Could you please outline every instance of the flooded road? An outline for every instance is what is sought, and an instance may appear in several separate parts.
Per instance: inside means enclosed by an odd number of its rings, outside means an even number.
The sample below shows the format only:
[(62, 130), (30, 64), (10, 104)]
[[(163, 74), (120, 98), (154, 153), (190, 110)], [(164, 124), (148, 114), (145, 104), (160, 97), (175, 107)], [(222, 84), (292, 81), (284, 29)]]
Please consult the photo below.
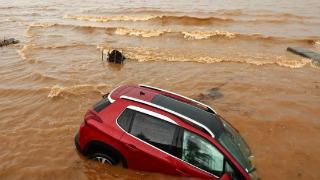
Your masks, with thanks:
[[(300, 46), (320, 52), (320, 5), (316, 0), (283, 2), (273, 1), (215, 1), (186, 2), (156, 1), (116, 1), (108, 2), (97, 0), (88, 2), (68, 1), (14, 1), (0, 0), (0, 36), (19, 38), (20, 44), (0, 48), (0, 179), (179, 179), (174, 177), (103, 166), (85, 159), (76, 152), (73, 138), (83, 120), (84, 113), (107, 92), (120, 85), (131, 83), (142, 83), (170, 90), (202, 101), (212, 106), (224, 117), (236, 127), (247, 141), (255, 156), (254, 161), (261, 179), (320, 179), (320, 157), (320, 72), (318, 63), (292, 54), (286, 51), (287, 46)], [(101, 50), (107, 51), (114, 48), (123, 50), (128, 59), (124, 65), (112, 65), (101, 61)]]

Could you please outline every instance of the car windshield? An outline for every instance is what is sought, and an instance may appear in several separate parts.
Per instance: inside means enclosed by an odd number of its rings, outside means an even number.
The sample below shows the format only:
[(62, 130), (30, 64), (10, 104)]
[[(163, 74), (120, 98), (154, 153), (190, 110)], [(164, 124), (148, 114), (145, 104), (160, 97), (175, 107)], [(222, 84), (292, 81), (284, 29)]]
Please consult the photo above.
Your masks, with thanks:
[(250, 172), (254, 170), (254, 168), (250, 160), (251, 152), (247, 144), (237, 131), (221, 117), (220, 116), (222, 123), (223, 121), (224, 130), (223, 132), (218, 139), (218, 140), (234, 157), (246, 171), (250, 173)]

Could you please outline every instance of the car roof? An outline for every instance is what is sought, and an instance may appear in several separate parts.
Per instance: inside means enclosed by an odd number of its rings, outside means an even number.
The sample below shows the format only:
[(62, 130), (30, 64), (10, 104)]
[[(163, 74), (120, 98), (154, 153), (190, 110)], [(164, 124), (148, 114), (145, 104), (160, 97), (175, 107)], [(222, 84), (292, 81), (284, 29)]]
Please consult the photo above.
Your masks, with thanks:
[[(223, 125), (220, 119), (215, 112), (209, 112), (201, 106), (196, 105), (192, 102), (198, 102), (189, 98), (167, 91), (155, 88), (149, 86), (133, 85), (124, 85), (126, 86), (121, 86), (113, 90), (108, 96), (108, 98), (111, 103), (119, 99), (124, 99), (138, 102), (149, 105), (154, 107), (168, 112), (174, 115), (178, 116), (182, 119), (193, 125), (197, 128), (209, 134), (213, 137), (219, 137), (223, 131)], [(199, 102), (201, 105), (205, 105)]]
[(137, 85), (123, 85), (125, 86), (121, 86), (115, 89), (111, 92), (110, 93), (108, 97), (110, 102), (112, 102), (121, 98), (121, 96), (128, 96), (134, 98), (135, 98), (149, 102), (151, 102), (152, 98), (156, 95), (159, 94), (155, 92), (155, 91), (143, 88)]
[(152, 99), (152, 103), (171, 110), (190, 118), (204, 125), (213, 132), (215, 137), (219, 137), (222, 134), (223, 130), (223, 125), (220, 119), (216, 115), (216, 114), (211, 113), (199, 108), (193, 106), (189, 104), (173, 99), (173, 98), (162, 95), (157, 95)]

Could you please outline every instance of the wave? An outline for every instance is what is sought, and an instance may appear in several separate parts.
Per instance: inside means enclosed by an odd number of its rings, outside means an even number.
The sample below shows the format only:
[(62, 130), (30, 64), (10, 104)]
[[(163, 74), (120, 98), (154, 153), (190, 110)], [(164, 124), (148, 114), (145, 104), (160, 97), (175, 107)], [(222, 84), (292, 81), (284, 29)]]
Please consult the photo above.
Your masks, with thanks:
[(168, 33), (171, 31), (169, 30), (142, 30), (126, 28), (116, 28), (114, 32), (115, 34), (120, 35), (139, 36), (137, 37), (155, 37), (163, 35), (164, 33)]
[(174, 31), (165, 29), (161, 30), (162, 29), (154, 30), (143, 30), (139, 29), (123, 28), (116, 28), (114, 32), (114, 34), (121, 35), (134, 36), (147, 38), (152, 37), (157, 37), (162, 36), (168, 34), (174, 34), (178, 37), (182, 36), (184, 38), (188, 40), (194, 40), (209, 39), (215, 37), (236, 38), (234, 37), (239, 36), (241, 35), (236, 33), (230, 32), (217, 30), (215, 31)]
[(104, 94), (108, 92), (111, 88), (111, 86), (106, 84), (84, 84), (80, 85), (66, 86), (56, 85), (50, 88), (50, 92), (48, 94), (48, 98), (52, 98), (62, 96), (78, 95), (85, 94), (88, 92), (96, 92), (102, 94)]
[[(251, 55), (245, 55), (245, 54), (237, 56), (205, 56), (194, 54), (189, 54), (185, 53), (179, 54), (169, 50), (163, 50), (147, 48), (139, 47), (128, 47), (123, 49), (128, 59), (140, 62), (158, 61), (177, 62), (190, 62), (205, 63), (209, 64), (214, 63), (221, 63), (225, 62), (232, 63), (240, 63), (251, 64), (259, 66), (266, 65), (276, 65), (289, 68), (301, 68), (313, 62), (312, 60), (304, 58), (294, 58), (278, 56), (268, 57), (263, 57)], [(108, 51), (109, 47), (97, 46), (97, 48), (104, 51)]]
[(96, 16), (78, 15), (73, 15), (67, 14), (62, 18), (67, 19), (72, 19), (86, 21), (102, 22), (117, 21), (145, 21), (158, 17), (158, 16), (154, 15), (150, 15), (138, 16), (140, 15), (134, 16), (128, 16), (124, 15), (105, 17), (107, 16)]
[(51, 45), (32, 44), (29, 44), (23, 45), (21, 49), (17, 51), (19, 55), (22, 60), (25, 60), (31, 64), (36, 64), (43, 63), (43, 61), (31, 58), (30, 53), (31, 55), (33, 51), (41, 49), (49, 49), (47, 50), (55, 49), (63, 49), (79, 47), (96, 47), (96, 44), (87, 44), (75, 43), (71, 43), (73, 44), (69, 44)]
[(182, 35), (183, 33), (185, 39), (194, 39), (198, 40), (203, 39), (208, 39), (217, 36), (231, 38), (235, 38), (237, 34), (235, 33), (224, 31), (215, 30), (217, 31), (209, 32), (194, 31), (190, 32), (182, 32)]
[(287, 12), (277, 12), (270, 10), (259, 10), (255, 11), (251, 10), (236, 9), (232, 10), (219, 10), (213, 13), (220, 16), (229, 17), (236, 17), (234, 18), (241, 17), (242, 17), (260, 18), (261, 17), (266, 18), (285, 19), (295, 20), (299, 20), (316, 19), (316, 17), (311, 16), (307, 16), (303, 15), (295, 14)]
[(24, 35), (25, 37), (30, 38), (34, 37), (36, 34), (36, 33), (32, 31), (36, 28), (47, 28), (57, 26), (62, 26), (61, 24), (55, 23), (33, 23), (29, 25)]
[(269, 41), (289, 43), (295, 43), (293, 42), (308, 44), (315, 44), (320, 37), (316, 37), (294, 38), (281, 37), (273, 36), (266, 36), (259, 33), (249, 34), (243, 34), (235, 32), (231, 32), (219, 30), (211, 31), (175, 31), (168, 29), (147, 30), (127, 28), (113, 28), (109, 31), (117, 35), (133, 36), (140, 37), (144, 38), (157, 37), (163, 36), (168, 34), (171, 35), (176, 35), (176, 38), (182, 37), (187, 40), (206, 40), (218, 38), (235, 39), (248, 40)]
[(115, 28), (117, 29), (113, 32), (118, 35), (124, 35), (142, 37), (146, 37), (144, 38), (151, 37), (156, 37), (171, 33), (174, 34), (183, 35), (184, 38), (188, 40), (193, 40), (208, 39), (216, 36), (230, 38), (234, 38), (236, 37), (236, 33), (229, 32), (216, 30), (216, 31), (209, 32), (203, 31), (189, 31), (191, 32), (186, 31), (178, 32), (180, 31), (162, 30), (143, 30), (127, 28)]
[(185, 25), (207, 25), (221, 23), (231, 23), (235, 21), (235, 20), (227, 18), (209, 17), (203, 17), (185, 16), (187, 15), (179, 16), (173, 16), (163, 15), (152, 19), (153, 20), (158, 22), (162, 24), (172, 24), (179, 23)]
[(28, 50), (35, 49), (63, 49), (77, 47), (89, 47), (96, 46), (96, 44), (88, 44), (76, 43), (72, 43), (70, 44), (50, 45), (34, 44), (30, 44), (24, 45), (22, 49), (21, 48), (20, 52), (24, 53), (28, 51)]
[(31, 45), (25, 45), (19, 50), (18, 51), (19, 56), (20, 54), (21, 59), (26, 60), (27, 58), (26, 52), (27, 52), (30, 46)]
[[(272, 64), (284, 67), (293, 68), (299, 68), (303, 67), (308, 64), (314, 67), (320, 68), (320, 64), (317, 62), (309, 59), (296, 57), (295, 58), (276, 56), (269, 57), (249, 55), (225, 56), (203, 56), (199, 54), (189, 54), (184, 53), (180, 54), (173, 51), (167, 50), (163, 50), (147, 48), (139, 47), (126, 47), (122, 49), (129, 60), (140, 61), (138, 62), (155, 61), (182, 62), (214, 63), (228, 62), (237, 63), (242, 63), (258, 65), (258, 66), (265, 65), (270, 65)], [(73, 90), (74, 88), (76, 92), (78, 88), (86, 89), (86, 87), (92, 85), (75, 85), (77, 86), (67, 87), (56, 86), (50, 89), (50, 97), (59, 96), (60, 93), (75, 94)], [(35, 80), (46, 80), (56, 82), (60, 82), (60, 79), (39, 73), (34, 73), (24, 78)], [(24, 51), (28, 50), (30, 48), (45, 48), (49, 49), (58, 48), (64, 48), (73, 47), (72, 45), (48, 47), (44, 46), (44, 47), (36, 45), (28, 45), (23, 47)], [(107, 52), (110, 48), (103, 45), (99, 44), (94, 46), (101, 51)], [(94, 90), (92, 91), (97, 91), (96, 87), (101, 87), (101, 85), (93, 88), (89, 87)]]
[(59, 25), (61, 24), (55, 23), (33, 23), (29, 26), (32, 27), (41, 27), (45, 28), (54, 26)]
[[(280, 17), (268, 19), (266, 17), (262, 18), (245, 20), (236, 19), (221, 17), (208, 16), (200, 17), (183, 15), (177, 16), (179, 15), (133, 15), (127, 16), (129, 15), (107, 16), (99, 16), (77, 15), (72, 15), (68, 14), (63, 17), (66, 19), (71, 19), (83, 21), (100, 22), (123, 21), (130, 21), (134, 22), (141, 21), (148, 21), (161, 24), (163, 25), (167, 24), (171, 24), (194, 25), (206, 25), (219, 24), (242, 23), (273, 23), (277, 24), (284, 23), (292, 23), (294, 20), (289, 20), (285, 18), (278, 18)], [(302, 18), (298, 18), (297, 22), (304, 22)], [(272, 17), (274, 16), (269, 16)]]
[(52, 82), (59, 82), (64, 81), (66, 80), (59, 79), (59, 78), (48, 75), (42, 73), (36, 72), (32, 72), (34, 73), (31, 73), (23, 78), (23, 80), (31, 80), (33, 82), (37, 81)]
[(125, 8), (115, 9), (111, 11), (104, 8), (99, 8), (81, 11), (81, 13), (86, 14), (115, 14), (120, 15), (124, 12), (127, 14), (143, 15), (147, 14), (151, 14), (161, 16), (161, 15), (178, 16), (190, 15), (191, 14), (197, 16), (210, 17), (214, 16), (231, 17), (237, 18), (242, 16), (255, 17), (271, 17), (280, 18), (303, 19), (308, 19), (312, 18), (316, 19), (316, 17), (312, 16), (307, 16), (299, 14), (295, 14), (288, 12), (275, 12), (277, 11), (259, 9), (259, 10), (237, 9), (223, 9), (207, 12), (209, 11), (187, 11), (189, 12), (183, 11), (163, 10), (156, 8), (144, 7), (141, 7), (137, 8)]
[(88, 44), (76, 43), (72, 43), (70, 44), (66, 44), (50, 45), (44, 45), (38, 44), (40, 45), (34, 44), (33, 44), (28, 47), (32, 47), (32, 49), (64, 49), (78, 47), (90, 47), (94, 46), (95, 48), (96, 44)]
[(305, 24), (312, 23), (320, 23), (318, 22), (310, 22), (310, 20), (317, 20), (317, 18), (301, 16), (293, 14), (288, 13), (284, 13), (266, 12), (265, 13), (236, 11), (226, 12), (205, 13), (201, 13), (201, 12), (197, 14), (193, 13), (178, 13), (164, 12), (150, 13), (149, 11), (147, 15), (144, 11), (136, 13), (129, 11), (126, 15), (120, 14), (107, 16), (89, 15), (78, 15), (66, 14), (63, 18), (67, 19), (71, 19), (83, 21), (102, 22), (120, 21), (143, 22), (151, 22), (161, 24), (171, 24), (194, 25), (207, 25), (220, 24), (243, 23), (249, 23), (253, 24), (260, 23), (269, 23), (280, 24), (291, 23), (296, 22)]
[(51, 6), (40, 6), (36, 9), (44, 11), (56, 11), (59, 9)]
[(138, 29), (119, 27), (112, 27), (90, 26), (85, 26), (73, 25), (63, 24), (51, 23), (53, 24), (47, 23), (36, 23), (38, 24), (34, 24), (30, 25), (26, 33), (26, 35), (33, 36), (34, 34), (32, 31), (33, 28), (48, 28), (52, 27), (63, 28), (69, 28), (85, 30), (87, 29), (88, 31), (92, 29), (93, 28), (101, 29), (105, 29), (109, 35), (113, 33), (117, 35), (135, 36), (140, 37), (157, 37), (166, 34), (171, 33), (183, 35), (184, 38), (189, 39), (207, 39), (213, 36), (223, 36), (231, 38), (235, 37), (235, 33), (228, 32), (216, 30), (217, 31), (209, 32), (193, 31), (189, 32), (185, 31), (180, 32), (178, 31), (173, 31), (169, 29), (162, 29), (150, 30)]
[[(295, 19), (291, 19), (286, 17), (283, 17), (279, 18), (279, 16), (262, 16), (254, 17), (253, 19), (252, 15), (250, 18), (241, 19), (238, 17), (228, 18), (224, 15), (220, 16), (215, 15), (217, 16), (202, 17), (186, 16), (187, 15), (179, 16), (171, 16), (163, 15), (152, 19), (148, 19), (161, 24), (176, 24), (178, 23), (184, 25), (207, 25), (220, 24), (227, 25), (233, 23), (233, 24), (237, 23), (260, 24), (266, 23), (271, 24), (283, 24), (296, 22), (306, 24), (310, 23), (309, 21), (305, 21), (305, 19), (301, 17)], [(314, 24), (317, 22), (311, 22)]]
[(32, 31), (34, 30), (37, 29), (56, 28), (66, 28), (77, 29), (86, 31), (91, 32), (93, 28), (94, 29), (101, 29), (109, 31), (113, 31), (117, 28), (109, 27), (111, 28), (107, 27), (107, 28), (103, 26), (94, 26), (76, 25), (69, 24), (53, 23), (34, 23), (30, 25), (29, 25), (25, 34), (25, 36), (30, 38), (34, 36), (35, 36), (36, 33)]
[(33, 35), (35, 34), (31, 31), (34, 29), (39, 28), (69, 28), (75, 30), (79, 30), (86, 31), (86, 30), (90, 32), (93, 30), (91, 29), (101, 29), (106, 30), (107, 34), (111, 34), (126, 35), (138, 36), (145, 37), (153, 37), (145, 34), (154, 34), (151, 32), (160, 32), (158, 33), (154, 33), (156, 34), (152, 36), (159, 36), (164, 33), (166, 32), (170, 32), (170, 30), (151, 30), (135, 29), (120, 27), (113, 27), (95, 26), (75, 25), (68, 24), (48, 23), (38, 23), (36, 24), (31, 24), (28, 28), (26, 32), (26, 35)]
[(47, 96), (49, 98), (59, 97), (66, 96), (70, 96), (74, 95), (75, 96), (79, 95), (86, 94), (89, 92), (93, 92), (101, 94), (104, 94), (108, 92), (112, 89), (112, 85), (102, 84), (79, 84), (81, 85), (65, 86), (59, 85), (55, 85), (51, 87), (27, 88), (29, 89), (23, 88), (0, 88), (0, 93), (3, 94), (7, 95), (14, 94), (18, 94), (39, 93), (48, 93)]
[(177, 38), (182, 37), (187, 40), (203, 40), (219, 38), (234, 39), (249, 40), (270, 41), (286, 43), (297, 43), (312, 44), (316, 44), (320, 39), (320, 37), (314, 36), (307, 37), (301, 38), (293, 38), (274, 36), (268, 36), (258, 33), (249, 34), (245, 34), (234, 32), (230, 32), (221, 30), (207, 31), (177, 31), (169, 29), (139, 29), (120, 27), (114, 27), (92, 26), (86, 26), (65, 24), (61, 24), (53, 23), (54, 24), (46, 23), (42, 24), (34, 24), (30, 25), (25, 35), (35, 35), (32, 31), (33, 28), (70, 28), (74, 30), (78, 29), (83, 31), (87, 31), (91, 32), (93, 28), (94, 29), (104, 29), (108, 35), (113, 35), (111, 34), (126, 36), (133, 36), (145, 38), (160, 37), (166, 35), (175, 35)]
[(182, 16), (160, 15), (132, 15), (128, 16), (128, 15), (106, 16), (99, 16), (77, 15), (72, 15), (68, 14), (63, 17), (66, 19), (72, 19), (86, 21), (100, 22), (121, 21), (134, 21), (132, 22), (141, 21), (151, 21), (163, 24), (176, 23), (187, 25), (189, 24), (192, 25), (212, 24), (217, 23), (229, 23), (235, 21), (231, 19), (230, 19), (214, 17), (198, 17), (182, 15)]

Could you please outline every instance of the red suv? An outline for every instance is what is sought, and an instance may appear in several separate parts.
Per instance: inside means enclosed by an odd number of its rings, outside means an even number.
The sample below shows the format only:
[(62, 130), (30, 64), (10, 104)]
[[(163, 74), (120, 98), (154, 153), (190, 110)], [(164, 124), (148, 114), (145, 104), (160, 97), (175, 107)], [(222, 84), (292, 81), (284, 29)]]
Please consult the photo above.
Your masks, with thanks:
[(254, 173), (255, 169), (251, 162), (251, 153), (248, 146), (238, 132), (225, 120), (215, 112), (215, 110), (204, 104), (178, 94), (154, 87), (143, 85), (126, 85), (114, 89), (111, 93), (104, 95), (102, 100), (96, 104), (85, 114), (84, 121), (81, 125), (78, 133), (75, 138), (75, 143), (78, 151), (89, 158), (106, 164), (119, 165), (132, 169), (146, 171), (158, 172), (175, 175), (227, 180), (232, 179), (241, 180), (258, 179)]

